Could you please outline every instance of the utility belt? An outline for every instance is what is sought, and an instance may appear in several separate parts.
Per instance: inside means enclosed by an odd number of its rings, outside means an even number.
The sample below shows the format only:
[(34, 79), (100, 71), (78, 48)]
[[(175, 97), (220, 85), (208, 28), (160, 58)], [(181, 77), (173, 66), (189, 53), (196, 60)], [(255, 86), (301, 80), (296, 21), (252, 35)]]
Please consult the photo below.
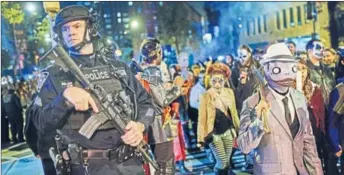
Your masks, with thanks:
[(116, 163), (122, 163), (131, 158), (135, 156), (135, 149), (132, 147), (126, 145), (122, 145), (116, 148), (112, 149), (103, 150), (93, 149), (87, 149), (83, 148), (77, 144), (68, 144), (68, 154), (72, 165), (82, 165), (87, 164), (89, 160), (106, 160), (111, 161), (116, 160)]
[(89, 175), (88, 171), (89, 161), (92, 160), (101, 160), (114, 161), (119, 164), (122, 163), (135, 156), (141, 161), (143, 162), (142, 155), (136, 151), (136, 149), (128, 145), (123, 144), (113, 149), (102, 150), (100, 149), (89, 149), (83, 148), (80, 144), (76, 143), (69, 143), (70, 139), (66, 138), (62, 135), (60, 131), (58, 131), (59, 134), (55, 137), (56, 149), (52, 146), (49, 150), (49, 154), (53, 161), (58, 175), (70, 175), (73, 170), (73, 167), (78, 166), (83, 166), (85, 170), (85, 174)]

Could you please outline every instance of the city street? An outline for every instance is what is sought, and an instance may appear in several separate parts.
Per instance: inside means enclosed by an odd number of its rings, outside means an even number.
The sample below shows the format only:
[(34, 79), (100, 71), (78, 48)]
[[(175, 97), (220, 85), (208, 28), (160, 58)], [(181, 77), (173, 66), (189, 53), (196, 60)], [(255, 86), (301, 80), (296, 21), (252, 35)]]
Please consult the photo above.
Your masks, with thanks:
[[(2, 161), (2, 175), (17, 175), (25, 172), (26, 175), (43, 175), (43, 171), (41, 163), (39, 159), (35, 157), (25, 143), (20, 143), (22, 144), (17, 144), (2, 150), (1, 163)], [(214, 163), (209, 160), (205, 152), (195, 152), (187, 154), (186, 168), (194, 173), (191, 174), (196, 174), (211, 175), (215, 174), (212, 169)], [(243, 173), (236, 169), (236, 175), (249, 175), (249, 173)], [(180, 172), (176, 175), (181, 174)], [(240, 158), (239, 156), (236, 158)]]

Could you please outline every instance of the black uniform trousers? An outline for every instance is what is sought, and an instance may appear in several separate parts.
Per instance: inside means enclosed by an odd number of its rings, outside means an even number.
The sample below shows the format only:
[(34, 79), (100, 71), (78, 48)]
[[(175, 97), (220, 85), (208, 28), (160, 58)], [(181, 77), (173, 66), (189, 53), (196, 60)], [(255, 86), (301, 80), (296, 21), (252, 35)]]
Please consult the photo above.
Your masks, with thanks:
[(41, 160), (44, 172), (45, 175), (56, 175), (56, 172), (53, 161), (51, 160), (53, 159), (47, 158), (42, 158)]

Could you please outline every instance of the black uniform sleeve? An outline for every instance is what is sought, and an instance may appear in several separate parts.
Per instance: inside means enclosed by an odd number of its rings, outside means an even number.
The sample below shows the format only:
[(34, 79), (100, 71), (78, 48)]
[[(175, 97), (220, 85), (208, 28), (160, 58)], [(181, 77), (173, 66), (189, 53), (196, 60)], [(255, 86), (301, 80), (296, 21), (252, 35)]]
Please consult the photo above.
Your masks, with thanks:
[(47, 134), (53, 132), (62, 127), (62, 125), (67, 117), (69, 112), (71, 110), (67, 105), (63, 96), (62, 95), (62, 90), (58, 92), (53, 83), (50, 76), (48, 76), (43, 84), (41, 89), (34, 100), (33, 106), (30, 110), (31, 116), (31, 120), (34, 124), (38, 132)]
[(137, 122), (144, 123), (146, 129), (147, 127), (153, 123), (155, 112), (152, 99), (151, 97), (143, 87), (141, 84), (130, 70), (128, 66), (123, 63), (123, 65), (128, 76), (128, 84), (134, 91), (136, 95), (136, 98), (138, 107)]
[(28, 108), (25, 113), (25, 123), (24, 132), (27, 144), (34, 154), (34, 155), (38, 155), (38, 150), (37, 146), (38, 136), (37, 130), (32, 122), (31, 117), (30, 111), (31, 112), (33, 111), (29, 109), (33, 108), (32, 107), (32, 103)]

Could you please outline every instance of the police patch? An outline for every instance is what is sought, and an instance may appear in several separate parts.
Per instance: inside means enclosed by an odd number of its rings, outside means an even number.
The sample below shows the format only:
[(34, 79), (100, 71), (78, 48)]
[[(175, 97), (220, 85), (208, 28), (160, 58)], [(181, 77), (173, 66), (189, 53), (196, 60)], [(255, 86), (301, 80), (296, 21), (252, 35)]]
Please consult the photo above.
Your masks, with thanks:
[(106, 80), (111, 79), (109, 72), (109, 66), (96, 66), (98, 67), (88, 68), (82, 68), (82, 72), (84, 73), (85, 77), (89, 79), (92, 83), (92, 81)]
[(37, 84), (37, 90), (39, 93), (44, 83), (48, 77), (49, 76), (49, 72), (42, 72), (39, 74), (39, 78)]

